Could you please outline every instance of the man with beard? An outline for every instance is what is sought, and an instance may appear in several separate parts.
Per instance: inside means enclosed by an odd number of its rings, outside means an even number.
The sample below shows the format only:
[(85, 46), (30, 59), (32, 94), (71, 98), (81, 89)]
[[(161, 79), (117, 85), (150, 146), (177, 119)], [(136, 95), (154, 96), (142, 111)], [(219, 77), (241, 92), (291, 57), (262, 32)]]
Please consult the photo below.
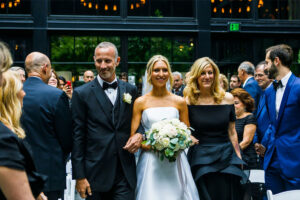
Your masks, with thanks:
[(290, 190), (300, 189), (300, 156), (299, 152), (300, 146), (300, 125), (299, 121), (300, 117), (300, 78), (297, 77), (289, 70), (293, 60), (293, 52), (290, 46), (283, 44), (270, 47), (266, 51), (266, 60), (269, 70), (270, 78), (275, 78), (274, 84), (265, 90), (267, 110), (270, 120), (270, 124), (265, 134), (269, 134), (268, 144), (264, 159), (265, 180), (266, 188), (271, 190), (274, 194), (285, 191)]

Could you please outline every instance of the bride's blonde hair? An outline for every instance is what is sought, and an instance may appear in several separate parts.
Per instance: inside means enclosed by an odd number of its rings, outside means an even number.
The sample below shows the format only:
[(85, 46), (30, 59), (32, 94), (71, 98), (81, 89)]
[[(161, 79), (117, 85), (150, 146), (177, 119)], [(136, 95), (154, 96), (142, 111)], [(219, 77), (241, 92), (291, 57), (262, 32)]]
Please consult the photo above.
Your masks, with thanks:
[(25, 138), (25, 133), (21, 126), (20, 125), (20, 119), (22, 112), (22, 106), (20, 101), (18, 97), (18, 93), (23, 89), (23, 85), (17, 73), (9, 70), (3, 73), (3, 84), (1, 88), (0, 89), (0, 121), (7, 126), (20, 138)]
[(198, 79), (201, 75), (202, 72), (206, 67), (211, 66), (213, 69), (214, 76), (214, 80), (212, 85), (210, 89), (212, 94), (214, 98), (215, 103), (220, 104), (223, 99), (225, 95), (225, 91), (220, 87), (219, 80), (219, 73), (220, 75), (219, 69), (217, 66), (210, 58), (206, 57), (202, 57), (202, 58), (197, 59), (192, 66), (188, 77), (187, 85), (184, 90), (184, 96), (187, 97), (191, 105), (195, 105), (201, 93), (201, 92), (198, 86)]
[(161, 61), (163, 61), (167, 66), (167, 67), (169, 74), (170, 86), (174, 85), (173, 84), (173, 80), (171, 68), (168, 60), (165, 56), (160, 55), (156, 55), (154, 56), (148, 61), (146, 71), (147, 69), (147, 81), (151, 86), (152, 84), (151, 77), (152, 71), (153, 73), (153, 68), (156, 62)]

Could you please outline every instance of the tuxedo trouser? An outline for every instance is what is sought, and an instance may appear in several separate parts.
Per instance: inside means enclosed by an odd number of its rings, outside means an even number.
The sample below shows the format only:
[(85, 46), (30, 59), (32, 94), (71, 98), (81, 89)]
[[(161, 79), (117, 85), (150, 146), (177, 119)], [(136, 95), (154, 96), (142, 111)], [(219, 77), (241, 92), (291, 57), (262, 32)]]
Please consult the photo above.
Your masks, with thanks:
[(265, 185), (267, 190), (271, 190), (273, 194), (275, 194), (286, 191), (300, 189), (300, 179), (298, 178), (292, 178), (292, 179), (285, 177), (280, 168), (280, 164), (278, 159), (276, 150), (275, 150), (272, 156), (272, 158), (269, 166), (265, 172)]
[(118, 158), (117, 172), (116, 170), (116, 173), (113, 187), (110, 191), (106, 192), (102, 192), (92, 191), (92, 196), (89, 196), (85, 199), (88, 200), (134, 200), (135, 198), (135, 190), (132, 188), (130, 186), (123, 172), (121, 164)]
[(47, 196), (48, 200), (56, 200), (61, 199), (59, 200), (64, 200), (64, 191), (52, 191), (48, 192), (44, 192), (44, 194)]

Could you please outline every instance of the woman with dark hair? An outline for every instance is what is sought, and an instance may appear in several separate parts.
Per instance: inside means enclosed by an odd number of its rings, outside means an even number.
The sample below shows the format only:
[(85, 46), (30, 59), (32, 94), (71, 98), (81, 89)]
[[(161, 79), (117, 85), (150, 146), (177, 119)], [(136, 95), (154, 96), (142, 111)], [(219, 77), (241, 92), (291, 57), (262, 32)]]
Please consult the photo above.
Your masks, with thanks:
[(50, 78), (48, 82), (48, 85), (55, 87), (60, 89), (60, 82), (57, 74), (54, 69), (52, 69), (52, 73)]
[(258, 166), (256, 153), (254, 148), (254, 144), (252, 143), (253, 139), (256, 129), (256, 119), (252, 113), (254, 109), (254, 100), (249, 93), (245, 90), (241, 88), (237, 88), (233, 90), (232, 89), (231, 93), (234, 97), (234, 102), (236, 117), (237, 118), (235, 126), (238, 136), (239, 145), (242, 151), (242, 159), (248, 164), (243, 169), (255, 169), (259, 168)]

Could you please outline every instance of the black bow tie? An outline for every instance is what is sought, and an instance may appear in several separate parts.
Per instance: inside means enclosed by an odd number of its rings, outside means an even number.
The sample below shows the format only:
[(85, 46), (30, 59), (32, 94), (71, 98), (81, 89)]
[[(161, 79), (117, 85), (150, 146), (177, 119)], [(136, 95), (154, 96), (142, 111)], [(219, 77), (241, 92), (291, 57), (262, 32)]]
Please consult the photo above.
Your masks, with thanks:
[(276, 89), (283, 87), (282, 81), (281, 80), (279, 81), (275, 81), (277, 80), (273, 81), (273, 86), (275, 90), (276, 91), (278, 90)]
[(118, 85), (117, 81), (114, 82), (110, 84), (106, 82), (103, 82), (103, 90), (105, 90), (109, 88), (111, 88), (116, 89)]

